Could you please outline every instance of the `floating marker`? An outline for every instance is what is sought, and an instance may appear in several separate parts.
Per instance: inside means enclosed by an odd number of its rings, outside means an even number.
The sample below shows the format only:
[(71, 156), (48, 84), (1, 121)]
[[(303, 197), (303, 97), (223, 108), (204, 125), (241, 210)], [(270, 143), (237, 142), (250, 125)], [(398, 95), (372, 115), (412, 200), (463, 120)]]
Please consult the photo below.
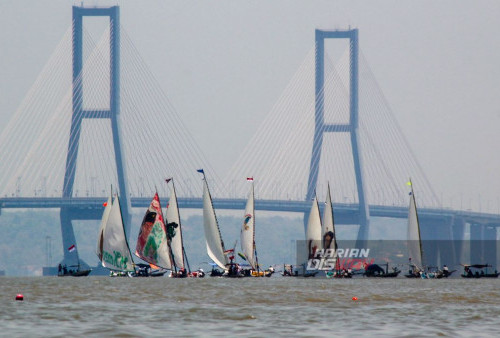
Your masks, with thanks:
[(359, 299), (355, 296), (353, 297), (352, 298), (353, 301), (357, 301)]
[(15, 299), (18, 301), (23, 301), (24, 297), (23, 295), (19, 293), (20, 294), (17, 294)]

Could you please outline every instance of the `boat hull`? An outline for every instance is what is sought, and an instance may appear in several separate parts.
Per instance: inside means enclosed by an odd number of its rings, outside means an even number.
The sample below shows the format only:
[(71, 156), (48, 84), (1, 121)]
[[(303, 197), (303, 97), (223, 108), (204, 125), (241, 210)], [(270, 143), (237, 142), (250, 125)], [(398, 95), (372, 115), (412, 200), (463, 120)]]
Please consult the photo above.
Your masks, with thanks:
[(87, 269), (89, 270), (84, 270), (72, 271), (65, 273), (59, 273), (58, 276), (61, 277), (66, 277), (70, 276), (71, 277), (82, 277), (90, 275), (91, 269)]

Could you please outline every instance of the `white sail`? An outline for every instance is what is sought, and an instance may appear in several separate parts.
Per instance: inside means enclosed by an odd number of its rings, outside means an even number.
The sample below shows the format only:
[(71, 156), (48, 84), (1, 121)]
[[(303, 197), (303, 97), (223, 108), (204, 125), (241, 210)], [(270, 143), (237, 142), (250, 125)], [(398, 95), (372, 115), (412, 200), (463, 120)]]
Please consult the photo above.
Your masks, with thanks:
[(102, 262), (103, 244), (103, 233), (107, 223), (111, 209), (112, 203), (112, 196), (110, 196), (107, 201), (106, 204), (105, 209), (103, 212), (103, 214), (98, 234), (98, 239), (97, 244), (96, 253), (100, 261), (101, 260)]
[(248, 262), (255, 271), (257, 268), (255, 253), (255, 240), (254, 205), (254, 186), (252, 181), (251, 191), (250, 191), (245, 210), (243, 224), (241, 229), (240, 238), (240, 243), (242, 251)]
[(415, 196), (412, 189), (410, 195), (410, 199), (408, 215), (408, 249), (409, 257), (412, 263), (420, 269), (424, 268), (423, 267), (422, 256), (421, 244), (420, 231), (417, 210)]
[(207, 252), (210, 258), (222, 269), (227, 269), (226, 264), (228, 264), (227, 258), (224, 252), (225, 250), (213, 205), (206, 179), (204, 179), (203, 200), (203, 209), (204, 229), (206, 242)]
[(174, 261), (177, 269), (184, 269), (184, 258), (183, 245), (181, 223), (176, 194), (175, 187), (176, 186), (172, 185), (171, 193), (165, 216), (166, 218), (166, 224), (171, 223), (175, 223), (178, 225), (176, 229), (175, 234), (171, 241), (171, 248)]
[(125, 234), (120, 204), (118, 195), (116, 196), (112, 204), (103, 233), (103, 242), (102, 265), (107, 268), (114, 270), (127, 271), (134, 271), (133, 261)]
[(308, 220), (306, 236), (306, 242), (307, 246), (308, 258), (313, 258), (316, 251), (321, 249), (321, 245), (322, 233), (321, 235), (322, 228), (319, 208), (317, 198), (315, 195), (312, 205)]
[(335, 254), (337, 248), (336, 237), (334, 222), (333, 208), (331, 198), (330, 187), (328, 183), (328, 187), (322, 225), (322, 248), (326, 250), (331, 248)]

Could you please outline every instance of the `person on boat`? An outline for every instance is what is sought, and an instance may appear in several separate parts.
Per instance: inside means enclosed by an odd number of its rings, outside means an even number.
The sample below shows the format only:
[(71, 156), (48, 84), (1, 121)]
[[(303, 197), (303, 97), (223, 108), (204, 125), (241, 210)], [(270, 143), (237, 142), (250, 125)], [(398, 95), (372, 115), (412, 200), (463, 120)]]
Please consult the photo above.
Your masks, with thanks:
[(174, 222), (173, 222), (166, 224), (167, 236), (167, 238), (171, 240), (171, 239), (175, 237), (176, 233), (175, 229), (178, 227), (178, 224)]
[(314, 240), (309, 240), (308, 247), (308, 251), (309, 253), (308, 257), (309, 259), (313, 259), (315, 255), (318, 248), (318, 246), (315, 242)]
[(201, 267), (200, 269), (198, 269), (197, 277), (199, 278), (203, 278), (205, 275), (204, 271)]
[(180, 273), (180, 277), (183, 278), (187, 277), (187, 272), (185, 268), (181, 268), (179, 272)]
[(61, 275), (62, 271), (62, 266), (59, 262), (58, 269), (58, 275)]
[(445, 266), (444, 264), (443, 269), (443, 275), (444, 277), (448, 277), (449, 275), (449, 270), (446, 264)]
[(323, 248), (327, 249), (331, 248), (331, 244), (333, 240), (334, 236), (334, 233), (331, 231), (329, 231), (325, 233), (323, 237)]

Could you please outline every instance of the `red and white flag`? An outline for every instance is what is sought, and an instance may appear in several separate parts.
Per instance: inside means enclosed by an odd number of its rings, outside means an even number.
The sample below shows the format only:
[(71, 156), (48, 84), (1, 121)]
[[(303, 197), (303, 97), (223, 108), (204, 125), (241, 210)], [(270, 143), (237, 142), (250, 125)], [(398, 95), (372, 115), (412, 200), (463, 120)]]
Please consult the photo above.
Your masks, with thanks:
[(74, 244), (72, 245), (68, 248), (69, 253), (70, 252), (72, 252), (76, 250), (76, 246)]

